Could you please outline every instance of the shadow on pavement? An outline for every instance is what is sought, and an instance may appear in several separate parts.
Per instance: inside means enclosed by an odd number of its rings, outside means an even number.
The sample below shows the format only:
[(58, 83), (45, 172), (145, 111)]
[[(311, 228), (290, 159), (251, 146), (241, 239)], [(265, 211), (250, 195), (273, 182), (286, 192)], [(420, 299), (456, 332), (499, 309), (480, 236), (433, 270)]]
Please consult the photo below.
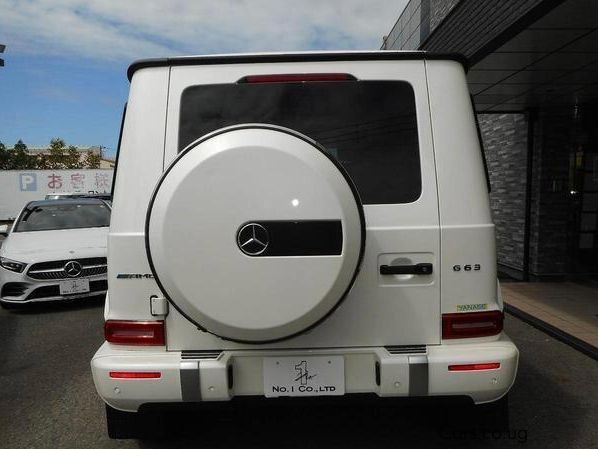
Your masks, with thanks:
[[(395, 448), (408, 446), (423, 447), (479, 447), (483, 444), (487, 446), (483, 431), (453, 423), (447, 425), (448, 417), (455, 417), (455, 411), (460, 409), (445, 404), (428, 407), (420, 406), (358, 405), (353, 404), (345, 406), (303, 407), (269, 407), (232, 413), (221, 412), (207, 416), (201, 413), (170, 416), (168, 421), (171, 431), (179, 436), (173, 440), (139, 441), (140, 448), (164, 448), (201, 446), (205, 448), (228, 448), (232, 447), (259, 448), (269, 447), (288, 448), (320, 447), (325, 448), (366, 448), (370, 447)], [(497, 431), (501, 448), (505, 446), (510, 437), (509, 432)]]
[(315, 403), (311, 407), (303, 403), (296, 407), (292, 402), (283, 405), (247, 406), (211, 411), (177, 412), (168, 414), (166, 420), (168, 435), (162, 440), (138, 441), (138, 446), (145, 449), (197, 447), (210, 448), (253, 447), (300, 448), (311, 447), (334, 448), (396, 448), (400, 447), (437, 448), (469, 448), (540, 447), (544, 449), (569, 447), (576, 434), (576, 423), (583, 418), (583, 411), (562, 385), (553, 381), (543, 373), (537, 372), (523, 362), (520, 370), (533, 380), (532, 402), (522, 403), (523, 398), (529, 402), (530, 391), (514, 391), (510, 400), (511, 423), (509, 429), (494, 428), (490, 422), (481, 428), (477, 415), (479, 409), (467, 404), (432, 399), (423, 401), (383, 400), (321, 406)]

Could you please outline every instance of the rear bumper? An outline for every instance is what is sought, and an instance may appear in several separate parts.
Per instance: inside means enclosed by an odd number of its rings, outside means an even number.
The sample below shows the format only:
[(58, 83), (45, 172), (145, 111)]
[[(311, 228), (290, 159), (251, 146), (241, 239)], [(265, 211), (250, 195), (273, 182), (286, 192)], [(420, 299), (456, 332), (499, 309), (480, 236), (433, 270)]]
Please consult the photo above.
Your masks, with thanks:
[[(264, 396), (262, 364), (264, 356), (343, 355), (345, 362), (345, 393), (374, 393), (381, 397), (403, 396), (407, 397), (436, 396), (468, 396), (476, 403), (495, 401), (507, 393), (515, 379), (518, 361), (518, 350), (504, 333), (498, 341), (409, 348), (394, 347), (338, 348), (303, 351), (299, 350), (248, 350), (213, 352), (194, 352), (166, 351), (162, 348), (124, 348), (104, 342), (91, 361), (93, 377), (97, 391), (104, 401), (114, 408), (126, 411), (137, 411), (142, 404), (171, 403), (190, 403), (206, 401), (227, 401), (236, 396)], [(160, 372), (160, 379), (115, 379), (110, 377), (110, 371), (145, 371)], [(500, 368), (480, 371), (449, 371), (448, 365), (485, 363), (500, 362)]]

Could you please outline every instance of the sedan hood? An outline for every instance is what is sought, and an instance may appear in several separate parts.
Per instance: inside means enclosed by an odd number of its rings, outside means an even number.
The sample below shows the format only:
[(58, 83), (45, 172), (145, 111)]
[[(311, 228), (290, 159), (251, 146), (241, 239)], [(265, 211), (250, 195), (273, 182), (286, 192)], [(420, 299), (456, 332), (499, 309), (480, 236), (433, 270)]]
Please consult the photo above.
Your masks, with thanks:
[(1, 256), (18, 261), (28, 263), (91, 257), (105, 257), (107, 252), (107, 243), (108, 227), (92, 228), (12, 233), (3, 242), (0, 252)]

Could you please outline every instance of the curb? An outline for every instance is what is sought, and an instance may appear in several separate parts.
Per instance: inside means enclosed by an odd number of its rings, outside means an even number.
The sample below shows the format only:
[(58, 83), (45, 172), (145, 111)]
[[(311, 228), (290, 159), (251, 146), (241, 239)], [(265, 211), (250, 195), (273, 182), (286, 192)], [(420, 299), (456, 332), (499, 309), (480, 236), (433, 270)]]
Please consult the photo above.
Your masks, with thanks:
[(564, 343), (595, 360), (598, 360), (598, 348), (556, 327), (529, 314), (514, 306), (505, 303), (505, 310), (512, 315), (540, 330), (552, 337)]

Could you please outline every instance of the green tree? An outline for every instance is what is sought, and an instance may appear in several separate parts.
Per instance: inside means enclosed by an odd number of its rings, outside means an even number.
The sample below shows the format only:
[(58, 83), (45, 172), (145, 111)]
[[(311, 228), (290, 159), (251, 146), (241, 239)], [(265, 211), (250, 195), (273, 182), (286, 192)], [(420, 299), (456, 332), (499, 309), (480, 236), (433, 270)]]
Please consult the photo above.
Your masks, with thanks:
[(0, 143), (0, 168), (1, 170), (8, 169), (9, 155), (9, 153), (5, 146), (1, 141)]
[(92, 150), (88, 150), (85, 157), (84, 164), (85, 168), (96, 169), (96, 168), (100, 168), (101, 156), (93, 151)]
[(49, 158), (50, 157), (46, 154), (38, 154), (35, 158), (34, 165), (33, 169), (45, 170), (50, 169)]
[(60, 138), (53, 138), (50, 142), (49, 148), (47, 154), (29, 155), (27, 145), (20, 139), (11, 150), (0, 141), (0, 169), (28, 170), (35, 169), (49, 169), (53, 170), (64, 169), (100, 168), (101, 155), (96, 152), (91, 150), (87, 152), (82, 159), (81, 153), (75, 146), (71, 145), (67, 146), (64, 140)]
[(50, 142), (49, 150), (49, 154), (47, 158), (47, 168), (55, 170), (65, 168), (65, 156), (66, 145), (64, 140), (59, 138), (53, 138)]
[(9, 162), (9, 168), (17, 170), (30, 169), (32, 160), (27, 150), (27, 146), (20, 138), (17, 143), (13, 147)]
[(64, 162), (65, 168), (69, 169), (73, 169), (82, 168), (82, 163), (80, 159), (81, 154), (74, 145), (69, 145), (66, 151), (66, 156), (65, 154)]

